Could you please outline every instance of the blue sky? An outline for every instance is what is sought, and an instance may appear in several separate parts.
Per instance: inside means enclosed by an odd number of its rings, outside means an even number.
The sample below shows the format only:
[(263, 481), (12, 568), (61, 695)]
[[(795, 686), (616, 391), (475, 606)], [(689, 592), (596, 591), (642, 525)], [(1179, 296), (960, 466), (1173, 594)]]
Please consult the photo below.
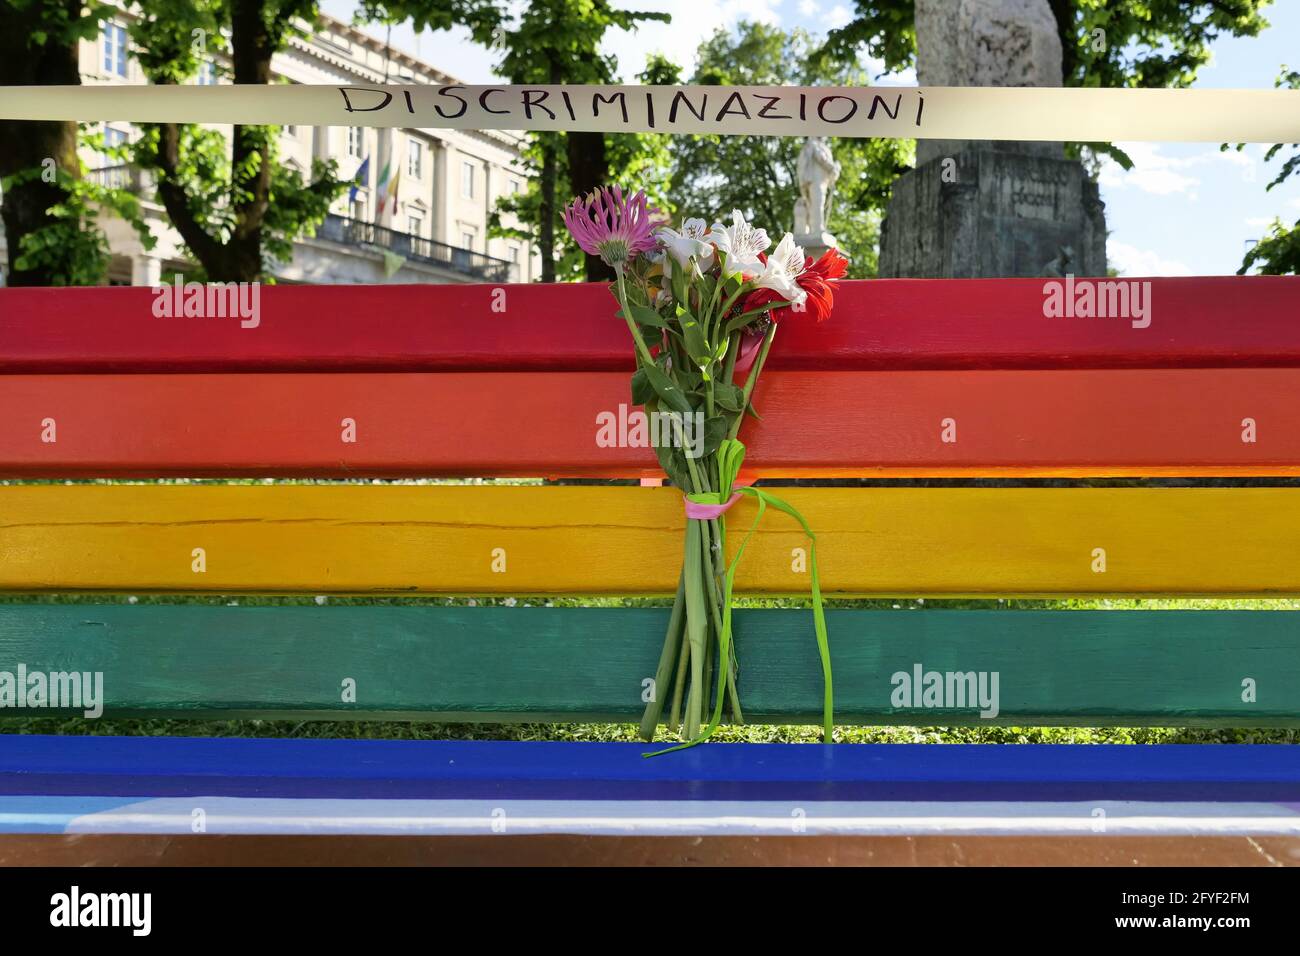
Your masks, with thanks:
[[(1280, 163), (1263, 164), (1264, 146), (1247, 146), (1244, 152), (1221, 153), (1216, 144), (1122, 143), (1137, 165), (1129, 173), (1112, 164), (1103, 169), (1101, 184), (1111, 234), (1108, 247), (1112, 265), (1128, 275), (1206, 275), (1235, 273), (1250, 240), (1261, 237), (1272, 218), (1279, 215), (1288, 225), (1300, 218), (1300, 179), (1265, 192)], [(721, 26), (734, 26), (738, 19), (755, 19), (824, 32), (849, 20), (852, 5), (811, 0), (749, 0), (745, 5), (712, 0), (630, 0), (629, 8), (671, 13), (672, 24), (650, 24), (634, 33), (611, 33), (606, 51), (616, 55), (625, 76), (639, 71), (647, 52), (661, 52), (687, 67), (699, 42)], [(1201, 70), (1196, 86), (1219, 88), (1271, 88), (1283, 64), (1300, 69), (1300, 0), (1277, 0), (1265, 13), (1272, 26), (1256, 38), (1222, 39), (1213, 46), (1213, 61)], [(491, 56), (458, 30), (416, 36), (408, 25), (393, 28), (392, 43), (467, 82), (493, 82)], [(324, 0), (323, 10), (337, 18), (351, 20), (355, 0)], [(914, 83), (911, 76), (890, 79)]]

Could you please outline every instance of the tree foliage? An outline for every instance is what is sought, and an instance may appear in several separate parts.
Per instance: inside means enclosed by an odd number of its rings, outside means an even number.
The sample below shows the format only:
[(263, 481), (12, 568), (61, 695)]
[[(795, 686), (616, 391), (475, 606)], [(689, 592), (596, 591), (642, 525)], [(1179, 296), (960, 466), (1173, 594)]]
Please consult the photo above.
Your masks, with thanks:
[[(416, 29), (446, 29), (456, 24), (468, 29), (473, 39), (496, 53), (495, 71), (511, 84), (606, 84), (617, 76), (617, 60), (600, 52), (600, 44), (610, 29), (634, 30), (643, 21), (668, 21), (668, 14), (622, 10), (608, 0), (533, 0), (522, 8), (505, 0), (365, 0), (361, 18), (383, 22), (410, 20)], [(592, 280), (613, 277), (599, 257), (585, 256), (570, 243), (559, 225), (563, 203), (574, 195), (585, 194), (609, 179), (614, 159), (638, 168), (651, 164), (662, 147), (657, 138), (629, 138), (595, 132), (529, 132), (525, 160), (534, 173), (524, 194), (501, 201), (490, 225), (494, 235), (523, 235), (536, 241), (542, 255), (542, 281), (574, 277), (575, 271)], [(501, 226), (503, 213), (512, 213), (524, 225), (512, 229)]]
[[(1063, 56), (1063, 85), (1074, 87), (1186, 87), (1193, 82), (1198, 69), (1209, 60), (1211, 43), (1220, 35), (1255, 36), (1268, 24), (1261, 13), (1272, 0), (1048, 0), (1061, 40)], [(846, 60), (864, 51), (883, 62), (890, 72), (915, 64), (914, 0), (855, 0), (855, 18), (844, 27), (831, 31), (819, 54)]]
[[(1288, 228), (1279, 216), (1273, 220), (1266, 235), (1247, 252), (1238, 274), (1245, 274), (1253, 268), (1262, 275), (1300, 274), (1300, 219)], [(1300, 144), (1274, 144), (1265, 154), (1265, 162), (1270, 162), (1282, 155), (1284, 150), (1290, 150), (1274, 178), (1268, 184), (1265, 190), (1270, 191), (1300, 171)], [(1300, 71), (1291, 71), (1284, 66), (1274, 85), (1279, 88), (1300, 89)], [(1241, 150), (1244, 144), (1237, 144), (1236, 149)]]
[[(1268, 24), (1262, 13), (1272, 0), (1048, 0), (1062, 48), (1063, 68), (1062, 85), (1069, 87), (1186, 87), (1192, 84), (1200, 67), (1210, 60), (1210, 45), (1220, 35), (1255, 36)], [(816, 57), (846, 61), (864, 51), (893, 72), (916, 64), (915, 0), (855, 0), (856, 15), (848, 24), (831, 32)], [(1123, 151), (1107, 143), (1070, 144), (1070, 154), (1083, 156), (1095, 173), (1098, 155), (1108, 155), (1127, 170), (1134, 164)]]
[[(673, 144), (673, 204), (686, 214), (711, 220), (735, 209), (776, 235), (792, 228), (793, 208), (799, 194), (796, 164), (803, 140), (790, 136), (677, 136)], [(811, 62), (817, 41), (800, 28), (789, 32), (775, 26), (745, 20), (735, 30), (719, 29), (700, 46), (691, 82), (703, 85), (855, 85), (869, 81), (852, 58), (842, 62), (826, 55)], [(857, 277), (874, 275), (880, 213), (888, 199), (892, 182), (911, 163), (912, 143), (900, 140), (835, 138), (830, 144), (841, 169), (828, 226), (851, 260), (850, 275)]]
[[(334, 162), (314, 161), (308, 181), (276, 161), (279, 127), (236, 125), (228, 137), (210, 128), (177, 124), (149, 124), (134, 146), (134, 163), (155, 173), (158, 195), (171, 222), (209, 281), (251, 281), (267, 277), (275, 262), (290, 258), (294, 239), (313, 230), (326, 216), (330, 203), (346, 189), (347, 183), (337, 179)], [(230, 63), (228, 73), (236, 84), (271, 84), (271, 60), (303, 23), (313, 24), (319, 19), (316, 0), (138, 0), (140, 18), (129, 28), (145, 76), (154, 84), (177, 84), (189, 81), (206, 61), (216, 65), (215, 54), (222, 53)]]
[[(50, 285), (91, 284), (102, 280), (108, 261), (107, 241), (95, 222), (101, 207), (129, 207), (129, 196), (85, 182), (77, 151), (78, 124), (68, 121), (0, 122), (0, 214), (3, 218), (8, 252), (7, 282), (14, 285)], [(100, 18), (110, 9), (105, 3), (76, 0), (0, 0), (0, 85), (79, 85), (79, 43), (98, 34)]]
[[(152, 249), (157, 242), (145, 221), (138, 197), (129, 190), (86, 178), (83, 164), (78, 159), (78, 174), (74, 175), (52, 163), (40, 168), (29, 168), (7, 178), (6, 187), (21, 188), (24, 184), (38, 180), (54, 183), (63, 193), (63, 198), (46, 209), (44, 223), (21, 236), (12, 250), (11, 260), (20, 275), (42, 277), (42, 284), (56, 286), (95, 285), (104, 280), (112, 254), (106, 236), (99, 226), (99, 218), (105, 211), (117, 215), (134, 227), (144, 249)], [(99, 132), (88, 131), (82, 128), (82, 142), (98, 155), (117, 162), (126, 162), (125, 146), (108, 146)]]

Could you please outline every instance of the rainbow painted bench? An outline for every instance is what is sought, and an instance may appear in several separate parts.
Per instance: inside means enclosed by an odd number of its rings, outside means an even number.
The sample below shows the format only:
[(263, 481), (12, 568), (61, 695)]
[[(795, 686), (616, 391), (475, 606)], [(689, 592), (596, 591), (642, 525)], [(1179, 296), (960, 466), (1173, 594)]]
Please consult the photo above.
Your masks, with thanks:
[[(0, 479), (0, 675), (91, 674), (103, 683), (94, 706), (69, 706), (70, 685), (0, 707), (0, 717), (67, 715), (464, 721), (637, 721), (653, 685), (666, 608), (550, 606), (558, 598), (671, 595), (676, 583), (682, 515), (678, 492), (635, 482), (660, 476), (652, 451), (637, 440), (627, 387), (630, 353), (604, 287), (589, 286), (264, 287), (255, 328), (234, 318), (156, 317), (149, 288), (0, 290)], [(1150, 322), (1045, 315), (1044, 279), (845, 282), (830, 324), (787, 323), (755, 401), (763, 419), (746, 425), (751, 475), (761, 480), (806, 479), (783, 493), (815, 526), (827, 598), (1284, 597), (1300, 593), (1300, 491), (1283, 481), (1300, 471), (1300, 278), (1149, 279)], [(0, 736), (0, 832), (190, 832), (199, 809), (207, 832), (923, 833), (1245, 833), (1300, 836), (1300, 749), (1281, 745), (1129, 748), (713, 745), (645, 761), (638, 745)], [(828, 611), (839, 724), (1034, 724), (1300, 727), (1300, 630), (1292, 611), (842, 609)], [(806, 611), (748, 608), (737, 613), (742, 695), (750, 722), (818, 723), (822, 675)], [(807, 595), (800, 529), (771, 520), (759, 530), (737, 581), (750, 596)], [(318, 602), (244, 607), (240, 595), (383, 597), (361, 607)], [(633, 479), (625, 483), (388, 483), (385, 478)], [(85, 479), (334, 479), (327, 483), (108, 483)], [(204, 603), (124, 603), (121, 595), (224, 595)], [(435, 596), (516, 598), (515, 607), (413, 602)], [(32, 595), (114, 594), (101, 603), (49, 603)], [(1201, 478), (1274, 479), (1246, 486), (1188, 485)], [(1048, 481), (1083, 478), (1164, 478), (1161, 483)]]

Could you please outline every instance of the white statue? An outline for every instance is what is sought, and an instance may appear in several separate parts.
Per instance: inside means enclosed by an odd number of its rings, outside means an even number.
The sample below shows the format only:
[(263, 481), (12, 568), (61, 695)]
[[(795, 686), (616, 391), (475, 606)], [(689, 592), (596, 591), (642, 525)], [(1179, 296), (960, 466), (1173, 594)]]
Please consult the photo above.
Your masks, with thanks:
[(842, 169), (834, 158), (825, 137), (809, 137), (805, 141), (797, 160), (796, 168), (800, 197), (796, 202), (794, 213), (794, 231), (797, 236), (820, 237), (826, 232), (834, 186)]

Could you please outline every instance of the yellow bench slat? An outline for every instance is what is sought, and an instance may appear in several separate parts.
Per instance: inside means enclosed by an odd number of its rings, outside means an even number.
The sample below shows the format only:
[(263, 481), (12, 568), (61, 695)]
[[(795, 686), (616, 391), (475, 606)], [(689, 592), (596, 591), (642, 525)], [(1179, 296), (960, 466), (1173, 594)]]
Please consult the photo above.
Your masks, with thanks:
[[(409, 594), (652, 594), (675, 589), (681, 555), (683, 517), (680, 494), (670, 489), (626, 487), (366, 486), (72, 486), (0, 487), (0, 589), (11, 591), (181, 591)], [(1289, 489), (1040, 489), (772, 488), (802, 511), (818, 534), (824, 592), (829, 595), (1300, 594), (1300, 492)], [(738, 587), (747, 593), (807, 594), (809, 575), (792, 569), (806, 540), (789, 517), (770, 510), (738, 573)], [(752, 520), (754, 505), (745, 500), (731, 512), (732, 546)], [(204, 570), (195, 570), (200, 548)]]

